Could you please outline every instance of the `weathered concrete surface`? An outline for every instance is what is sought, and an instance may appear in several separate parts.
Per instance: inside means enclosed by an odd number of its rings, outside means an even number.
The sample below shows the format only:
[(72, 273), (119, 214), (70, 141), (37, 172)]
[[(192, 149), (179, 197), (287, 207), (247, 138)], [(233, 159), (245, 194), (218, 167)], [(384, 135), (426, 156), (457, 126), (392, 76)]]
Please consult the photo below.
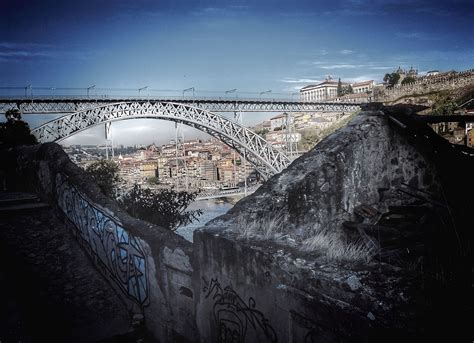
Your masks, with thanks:
[(403, 183), (424, 191), (435, 192), (437, 187), (436, 170), (406, 138), (392, 130), (387, 117), (380, 112), (363, 112), (358, 115), (345, 127), (323, 140), (311, 151), (298, 158), (283, 172), (274, 176), (253, 194), (243, 199), (225, 215), (214, 220), (219, 225), (234, 225), (241, 214), (249, 221), (280, 216), (286, 233), (290, 233), (296, 237), (310, 236), (317, 231), (342, 231), (342, 222), (354, 219), (353, 212), (356, 206), (363, 204), (370, 205), (382, 211), (389, 206), (397, 203), (397, 199), (384, 199), (384, 194), (389, 190), (398, 187)]
[[(61, 201), (55, 213), (63, 213), (64, 223), (60, 229), (73, 232), (84, 249), (90, 256), (96, 267), (109, 282), (109, 286), (113, 287), (122, 298), (128, 309), (132, 314), (144, 316), (147, 328), (161, 341), (193, 341), (196, 333), (192, 279), (193, 267), (191, 263), (192, 245), (183, 238), (168, 230), (131, 217), (114, 202), (103, 195), (95, 184), (91, 183), (83, 171), (73, 163), (69, 159), (62, 149), (57, 144), (45, 144), (40, 146), (30, 147), (22, 147), (2, 152), (2, 159), (5, 163), (7, 183), (12, 190), (21, 191), (32, 191), (40, 195), (44, 200), (56, 205)], [(129, 290), (142, 282), (140, 302)], [(127, 258), (122, 261), (112, 257), (119, 253)], [(142, 262), (135, 261), (144, 258)]]
[[(131, 314), (119, 296), (93, 266), (90, 260), (80, 248), (71, 232), (63, 229), (63, 225), (50, 208), (25, 214), (0, 218), (0, 233), (1, 269), (3, 277), (0, 284), (2, 302), (15, 300), (10, 306), (2, 307), (2, 314), (0, 338), (4, 342), (34, 341), (93, 342), (133, 331)], [(16, 312), (16, 322), (11, 320)]]
[[(298, 159), (286, 170), (272, 178), (255, 193), (241, 201), (225, 215), (216, 219), (194, 234), (196, 267), (194, 283), (201, 283), (202, 293), (196, 293), (197, 324), (201, 337), (211, 337), (213, 341), (233, 337), (243, 337), (249, 341), (265, 341), (313, 342), (406, 341), (436, 338), (446, 327), (467, 337), (470, 329), (460, 323), (473, 312), (462, 301), (469, 293), (469, 234), (465, 227), (467, 203), (456, 197), (454, 189), (440, 188), (449, 185), (459, 188), (468, 179), (466, 169), (472, 164), (465, 152), (448, 145), (424, 126), (400, 128), (380, 112), (363, 112), (345, 127), (325, 139), (310, 152)], [(346, 223), (374, 230), (379, 241), (387, 238), (402, 246), (407, 259), (402, 268), (383, 262), (378, 252), (371, 263), (332, 262), (318, 256), (318, 252), (301, 252), (297, 238), (303, 238), (318, 230), (336, 232), (348, 239), (352, 238), (344, 228)], [(266, 240), (258, 236), (242, 237), (240, 226), (242, 216), (249, 222), (280, 216), (286, 233), (295, 239)], [(360, 218), (353, 212), (361, 203), (375, 208), (382, 217), (378, 225)]]
[[(311, 257), (266, 241), (239, 241), (216, 230), (208, 229), (196, 231), (194, 236), (196, 259), (200, 261), (194, 282), (200, 285), (200, 293), (196, 292), (196, 317), (201, 342), (214, 342), (231, 340), (253, 342), (339, 342), (380, 341), (388, 337), (408, 339), (416, 334), (415, 306), (405, 294), (414, 294), (411, 284), (400, 282), (401, 275), (398, 269), (383, 264), (376, 270), (361, 265), (348, 267), (337, 263), (317, 263)], [(378, 287), (381, 279), (385, 287)]]

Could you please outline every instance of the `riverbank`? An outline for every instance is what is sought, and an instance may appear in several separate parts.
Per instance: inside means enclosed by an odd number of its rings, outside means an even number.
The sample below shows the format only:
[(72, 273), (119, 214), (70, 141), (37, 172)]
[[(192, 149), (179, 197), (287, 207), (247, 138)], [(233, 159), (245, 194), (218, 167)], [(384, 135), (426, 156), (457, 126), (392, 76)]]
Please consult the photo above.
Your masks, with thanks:
[(204, 200), (199, 200), (192, 203), (188, 208), (188, 210), (195, 210), (200, 209), (204, 212), (196, 221), (187, 225), (179, 227), (175, 232), (187, 240), (193, 243), (193, 232), (197, 229), (203, 226), (208, 222), (213, 219), (219, 216), (224, 214), (232, 208), (243, 196), (234, 196), (232, 197), (227, 197), (214, 199)]

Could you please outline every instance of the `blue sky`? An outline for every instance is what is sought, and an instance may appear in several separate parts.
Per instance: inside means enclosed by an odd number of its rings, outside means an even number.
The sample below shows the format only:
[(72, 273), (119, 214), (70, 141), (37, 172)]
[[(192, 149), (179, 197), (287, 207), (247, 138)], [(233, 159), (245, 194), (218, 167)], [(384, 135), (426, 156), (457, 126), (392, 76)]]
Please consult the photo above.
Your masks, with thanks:
[[(473, 29), (474, 1), (407, 1), (403, 0), (299, 1), (182, 1), (178, 0), (158, 1), (135, 0), (131, 1), (37, 1), (3, 0), (0, 6), (0, 86), (67, 87), (85, 87), (95, 84), (97, 88), (121, 88), (137, 89), (144, 86), (155, 89), (174, 90), (195, 87), (197, 96), (221, 95), (225, 90), (237, 88), (240, 96), (251, 96), (260, 91), (271, 89), (273, 94), (294, 92), (302, 86), (320, 81), (328, 75), (348, 81), (367, 79), (381, 80), (384, 74), (397, 68), (413, 66), (421, 71), (433, 70), (468, 69), (474, 66)], [(136, 123), (154, 131), (156, 124)], [(249, 121), (255, 121), (262, 116), (253, 116)]]

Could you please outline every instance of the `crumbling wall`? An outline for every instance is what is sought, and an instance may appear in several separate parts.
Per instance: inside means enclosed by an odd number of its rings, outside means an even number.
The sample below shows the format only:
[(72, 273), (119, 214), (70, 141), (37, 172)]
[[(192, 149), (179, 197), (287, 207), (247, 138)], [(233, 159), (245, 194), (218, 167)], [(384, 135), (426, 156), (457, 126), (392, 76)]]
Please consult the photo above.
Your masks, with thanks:
[(103, 195), (95, 184), (91, 183), (83, 171), (72, 162), (58, 145), (51, 143), (39, 146), (18, 148), (2, 152), (2, 158), (6, 172), (7, 183), (12, 190), (33, 191), (49, 202), (54, 203), (65, 218), (65, 226), (72, 231), (97, 268), (121, 297), (138, 320), (144, 317), (147, 328), (159, 339), (165, 341), (193, 341), (196, 333), (192, 279), (193, 267), (191, 263), (192, 245), (183, 238), (168, 230), (131, 217), (121, 210), (116, 203)]

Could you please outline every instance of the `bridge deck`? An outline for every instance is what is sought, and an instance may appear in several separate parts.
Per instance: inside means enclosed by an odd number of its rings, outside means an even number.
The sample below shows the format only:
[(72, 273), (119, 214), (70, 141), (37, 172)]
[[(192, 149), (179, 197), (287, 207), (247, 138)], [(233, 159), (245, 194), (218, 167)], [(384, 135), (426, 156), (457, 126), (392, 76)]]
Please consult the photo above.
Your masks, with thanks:
[(325, 111), (353, 111), (358, 109), (364, 103), (356, 102), (309, 102), (297, 101), (286, 99), (269, 99), (241, 98), (237, 99), (215, 98), (176, 98), (172, 97), (156, 98), (132, 97), (46, 97), (39, 96), (35, 97), (12, 97), (0, 96), (0, 113), (1, 113), (13, 108), (18, 108), (24, 113), (34, 114), (37, 113), (69, 113), (110, 104), (123, 102), (130, 103), (134, 102), (139, 103), (152, 103), (167, 102), (183, 104), (214, 112), (234, 112), (238, 111), (251, 112), (261, 112), (302, 111), (306, 112)]

